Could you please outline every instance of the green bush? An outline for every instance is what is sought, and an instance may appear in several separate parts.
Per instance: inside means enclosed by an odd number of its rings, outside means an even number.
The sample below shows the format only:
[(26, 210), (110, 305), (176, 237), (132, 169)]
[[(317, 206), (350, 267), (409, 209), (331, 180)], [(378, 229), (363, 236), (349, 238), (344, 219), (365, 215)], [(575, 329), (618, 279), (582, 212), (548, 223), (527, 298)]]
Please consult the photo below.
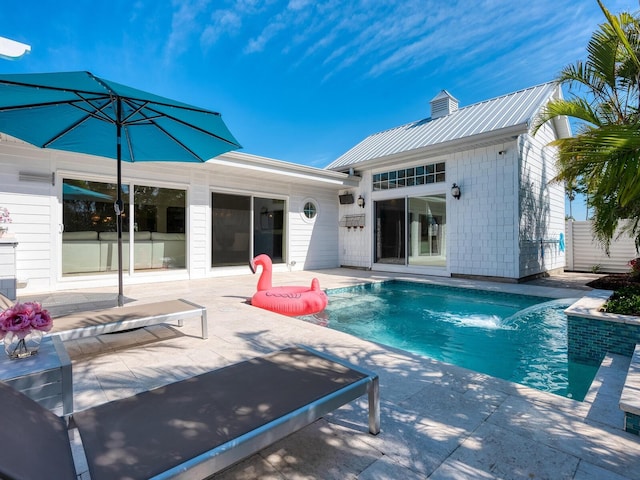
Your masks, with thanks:
[(616, 290), (604, 306), (603, 310), (608, 313), (612, 313), (630, 315), (640, 315), (640, 288), (628, 286)]

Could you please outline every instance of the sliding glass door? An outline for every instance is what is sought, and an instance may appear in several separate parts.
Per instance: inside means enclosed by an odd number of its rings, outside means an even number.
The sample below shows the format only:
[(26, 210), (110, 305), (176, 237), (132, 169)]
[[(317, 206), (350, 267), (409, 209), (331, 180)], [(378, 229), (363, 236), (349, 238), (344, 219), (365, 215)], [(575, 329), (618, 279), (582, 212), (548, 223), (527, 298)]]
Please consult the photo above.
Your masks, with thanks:
[(445, 194), (438, 195), (406, 197), (380, 201), (375, 201), (375, 263), (386, 264), (446, 267), (446, 203)]
[(378, 201), (375, 204), (376, 219), (375, 228), (375, 243), (376, 247), (375, 256), (376, 263), (393, 264), (405, 264), (405, 239), (406, 211), (404, 198), (397, 198), (397, 199)]
[(444, 195), (412, 197), (408, 198), (409, 212), (409, 231), (408, 265), (436, 266), (446, 266), (445, 244), (446, 218), (446, 200)]
[(212, 267), (233, 266), (246, 265), (252, 257), (262, 253), (269, 255), (274, 263), (281, 263), (285, 261), (286, 226), (285, 221), (285, 200), (278, 199), (219, 193), (213, 192), (212, 197)]
[(213, 193), (212, 198), (212, 267), (239, 265), (247, 265), (250, 258), (251, 206), (251, 197), (247, 196)]
[[(130, 271), (130, 242), (133, 241), (133, 268), (137, 271), (151, 271), (186, 268), (186, 190), (140, 185), (134, 185), (131, 193), (129, 185), (123, 185), (123, 200), (124, 204), (122, 240), (123, 248), (123, 271)], [(62, 216), (64, 226), (61, 259), (63, 276), (117, 272), (118, 266), (116, 220), (113, 203), (117, 195), (117, 184), (64, 178), (62, 193)], [(133, 209), (129, 208), (132, 200)]]

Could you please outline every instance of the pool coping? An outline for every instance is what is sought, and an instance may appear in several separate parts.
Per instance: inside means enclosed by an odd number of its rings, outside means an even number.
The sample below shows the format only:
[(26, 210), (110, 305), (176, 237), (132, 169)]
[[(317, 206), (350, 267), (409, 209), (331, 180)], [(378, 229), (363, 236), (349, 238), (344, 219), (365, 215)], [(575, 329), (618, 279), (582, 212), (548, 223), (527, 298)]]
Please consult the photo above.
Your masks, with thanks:
[(640, 326), (640, 317), (635, 316), (610, 313), (601, 311), (602, 307), (614, 292), (610, 290), (592, 290), (577, 301), (564, 311), (567, 316), (581, 317), (618, 323)]
[[(637, 344), (632, 355), (618, 402), (618, 406), (624, 413), (624, 430), (635, 435), (640, 434), (640, 397), (638, 393), (640, 389), (640, 345)], [(567, 316), (578, 317), (629, 325), (640, 326), (640, 317), (628, 315), (615, 314), (601, 311), (602, 307), (614, 292), (609, 290), (593, 290), (584, 296), (564, 311)]]

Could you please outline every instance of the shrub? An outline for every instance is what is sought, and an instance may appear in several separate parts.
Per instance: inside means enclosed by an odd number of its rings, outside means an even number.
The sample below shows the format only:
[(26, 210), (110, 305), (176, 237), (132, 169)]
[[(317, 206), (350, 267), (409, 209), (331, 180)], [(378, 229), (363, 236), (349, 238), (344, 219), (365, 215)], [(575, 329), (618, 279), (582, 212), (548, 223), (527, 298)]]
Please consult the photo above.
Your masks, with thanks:
[(629, 315), (640, 315), (640, 289), (637, 287), (633, 287), (627, 286), (615, 291), (614, 293), (603, 307), (604, 312)]

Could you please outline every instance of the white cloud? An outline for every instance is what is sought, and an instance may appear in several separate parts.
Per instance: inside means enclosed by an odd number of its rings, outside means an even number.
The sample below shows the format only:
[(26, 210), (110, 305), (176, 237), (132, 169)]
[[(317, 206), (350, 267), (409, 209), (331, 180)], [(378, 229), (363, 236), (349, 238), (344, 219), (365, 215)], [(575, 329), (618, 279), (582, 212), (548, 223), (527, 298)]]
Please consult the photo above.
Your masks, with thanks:
[(179, 55), (188, 49), (188, 42), (190, 37), (199, 31), (199, 23), (196, 21), (199, 15), (205, 12), (210, 0), (173, 0), (173, 6), (177, 8), (172, 15), (171, 29), (165, 47), (165, 61), (170, 62), (174, 57)]
[(200, 38), (202, 46), (206, 48), (214, 45), (221, 36), (225, 34), (237, 34), (241, 28), (242, 24), (241, 16), (237, 12), (230, 10), (221, 10), (213, 12), (211, 19), (211, 23), (205, 26)]
[[(326, 79), (346, 71), (353, 77), (381, 76), (391, 72), (407, 72), (428, 68), (433, 69), (464, 68), (464, 64), (482, 69), (482, 62), (491, 63), (495, 57), (512, 64), (521, 63), (519, 56), (526, 55), (533, 61), (537, 58), (553, 58), (553, 54), (563, 58), (575, 52), (576, 38), (584, 38), (584, 45), (594, 28), (604, 20), (598, 8), (569, 0), (540, 0), (524, 4), (510, 0), (462, 0), (447, 2), (436, 0), (406, 0), (402, 2), (383, 2), (371, 0), (219, 0), (213, 3), (208, 0), (177, 1), (166, 51), (174, 56), (184, 51), (186, 42), (197, 32), (204, 49), (215, 46), (223, 36), (232, 39), (237, 50), (249, 55), (272, 55), (275, 48), (278, 55), (286, 55), (291, 69), (312, 65), (320, 77)], [(610, 10), (618, 11), (612, 7), (628, 2), (611, 0)], [(518, 50), (520, 46), (532, 44), (538, 47)]]

